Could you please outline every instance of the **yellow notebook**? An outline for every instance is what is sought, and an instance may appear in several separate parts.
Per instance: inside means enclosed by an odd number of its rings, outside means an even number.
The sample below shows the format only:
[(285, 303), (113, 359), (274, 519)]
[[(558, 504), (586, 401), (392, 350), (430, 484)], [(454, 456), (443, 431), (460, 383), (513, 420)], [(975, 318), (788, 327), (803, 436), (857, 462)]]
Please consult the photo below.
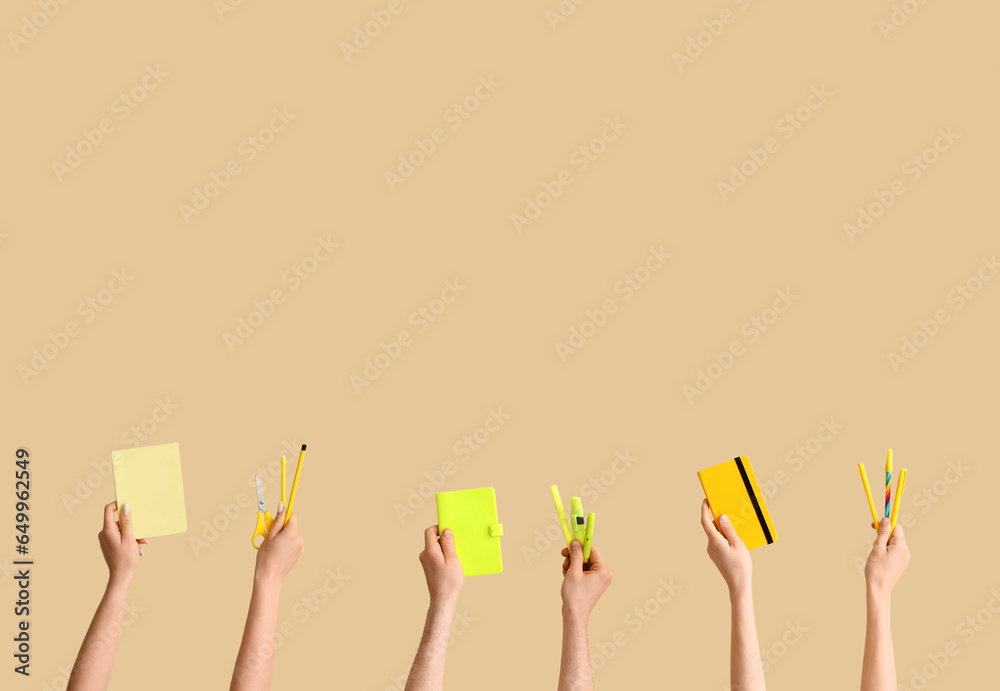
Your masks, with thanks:
[(744, 455), (734, 459), (697, 472), (717, 525), (719, 515), (725, 514), (729, 517), (736, 531), (749, 550), (774, 542), (777, 538), (776, 532), (749, 460)]
[(482, 488), (436, 493), (439, 533), (449, 528), (454, 535), (456, 550), (465, 576), (497, 574), (503, 571), (500, 538), (503, 534), (503, 525), (499, 523), (494, 487)]
[(136, 538), (147, 538), (186, 532), (187, 528), (183, 486), (178, 442), (160, 445), (111, 451), (118, 510), (128, 501), (133, 517), (133, 528)]

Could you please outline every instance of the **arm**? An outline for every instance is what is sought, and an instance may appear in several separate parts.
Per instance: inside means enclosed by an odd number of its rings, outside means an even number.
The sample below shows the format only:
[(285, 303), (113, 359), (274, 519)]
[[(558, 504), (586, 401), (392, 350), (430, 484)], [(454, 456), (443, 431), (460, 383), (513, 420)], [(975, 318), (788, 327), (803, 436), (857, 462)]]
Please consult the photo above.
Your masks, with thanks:
[(878, 533), (865, 567), (867, 614), (866, 632), (861, 685), (862, 691), (896, 691), (896, 675), (890, 623), (890, 598), (892, 589), (909, 563), (910, 555), (901, 526), (897, 525), (890, 538), (891, 527), (888, 519), (882, 518), (878, 527)]
[(246, 623), (230, 686), (230, 691), (269, 691), (271, 684), (278, 605), (283, 579), (298, 560), (303, 548), (303, 540), (297, 530), (297, 515), (293, 513), (285, 525), (285, 508), (281, 503), (272, 525), (257, 553), (252, 594)]
[(715, 525), (710, 507), (705, 499), (702, 506), (702, 525), (708, 537), (708, 553), (727, 583), (732, 610), (731, 627), (731, 656), (730, 683), (732, 691), (764, 691), (765, 685), (754, 614), (752, 591), (752, 564), (749, 552), (726, 515), (719, 517), (720, 531)]
[(563, 629), (562, 646), (558, 691), (593, 691), (593, 681), (589, 658), (587, 627), (592, 610), (601, 596), (611, 583), (612, 573), (596, 548), (591, 548), (591, 558), (589, 564), (584, 563), (582, 548), (579, 541), (575, 540), (571, 542), (572, 550), (562, 549), (564, 558), (563, 569), (564, 580), (561, 588)]
[(405, 691), (439, 691), (443, 688), (444, 668), (451, 623), (464, 578), (462, 567), (456, 553), (453, 533), (446, 529), (438, 541), (438, 525), (433, 525), (425, 531), (425, 549), (418, 555), (426, 577), (430, 598), (430, 603), (421, 640), (405, 686)]
[(133, 532), (131, 510), (127, 503), (123, 505), (119, 524), (115, 521), (116, 501), (104, 506), (104, 525), (98, 537), (104, 557), (109, 569), (109, 580), (104, 594), (81, 646), (68, 682), (67, 691), (102, 691), (108, 687), (115, 655), (122, 614), (128, 592), (145, 540), (135, 540)]

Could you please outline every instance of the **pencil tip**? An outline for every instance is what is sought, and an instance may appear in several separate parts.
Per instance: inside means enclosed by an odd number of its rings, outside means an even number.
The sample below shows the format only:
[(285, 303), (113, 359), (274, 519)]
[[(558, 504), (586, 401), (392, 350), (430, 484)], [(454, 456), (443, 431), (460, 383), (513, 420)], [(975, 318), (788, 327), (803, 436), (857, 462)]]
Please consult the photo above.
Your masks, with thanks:
[(302, 451), (305, 451), (306, 449), (306, 444), (303, 444), (301, 448)]

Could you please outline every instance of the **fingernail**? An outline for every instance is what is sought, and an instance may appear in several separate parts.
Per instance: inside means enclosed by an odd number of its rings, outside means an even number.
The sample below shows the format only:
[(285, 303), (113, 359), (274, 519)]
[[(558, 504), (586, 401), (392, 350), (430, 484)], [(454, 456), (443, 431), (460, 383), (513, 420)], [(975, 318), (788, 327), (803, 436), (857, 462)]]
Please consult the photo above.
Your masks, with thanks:
[(448, 539), (452, 538), (452, 531), (449, 529), (445, 529), (442, 535), (444, 538), (448, 538)]
[(577, 541), (573, 541), (571, 544), (571, 550), (575, 552), (575, 551), (579, 551), (581, 548), (580, 543)]
[(730, 521), (727, 515), (723, 514), (724, 515), (721, 515), (719, 519), (720, 523), (724, 523), (728, 524)]
[(284, 506), (283, 501), (280, 501), (278, 507), (278, 513), (280, 513), (284, 511)]
[(130, 507), (128, 503), (127, 502), (123, 504), (123, 506), (122, 511), (123, 515), (130, 515)]

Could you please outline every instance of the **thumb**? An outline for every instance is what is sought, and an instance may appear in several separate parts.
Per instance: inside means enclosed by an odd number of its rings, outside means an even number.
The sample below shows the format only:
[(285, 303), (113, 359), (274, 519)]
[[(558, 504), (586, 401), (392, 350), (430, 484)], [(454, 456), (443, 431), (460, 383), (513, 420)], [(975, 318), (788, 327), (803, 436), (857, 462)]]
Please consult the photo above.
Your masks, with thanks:
[(442, 550), (445, 558), (446, 563), (458, 558), (455, 545), (455, 540), (453, 532), (449, 529), (446, 529), (442, 532), (440, 541)]
[(742, 544), (742, 540), (737, 533), (728, 516), (724, 514), (719, 517), (719, 523), (720, 529), (732, 547)]
[(134, 541), (135, 538), (133, 530), (133, 518), (130, 506), (127, 501), (125, 502), (119, 516), (119, 523), (122, 535), (123, 542), (130, 541)]
[(882, 517), (878, 526), (878, 533), (874, 545), (882, 550), (886, 549), (887, 544), (891, 530), (891, 524), (889, 518)]
[(571, 544), (570, 553), (570, 564), (569, 569), (576, 572), (582, 573), (584, 561), (582, 546), (578, 540), (573, 540)]

